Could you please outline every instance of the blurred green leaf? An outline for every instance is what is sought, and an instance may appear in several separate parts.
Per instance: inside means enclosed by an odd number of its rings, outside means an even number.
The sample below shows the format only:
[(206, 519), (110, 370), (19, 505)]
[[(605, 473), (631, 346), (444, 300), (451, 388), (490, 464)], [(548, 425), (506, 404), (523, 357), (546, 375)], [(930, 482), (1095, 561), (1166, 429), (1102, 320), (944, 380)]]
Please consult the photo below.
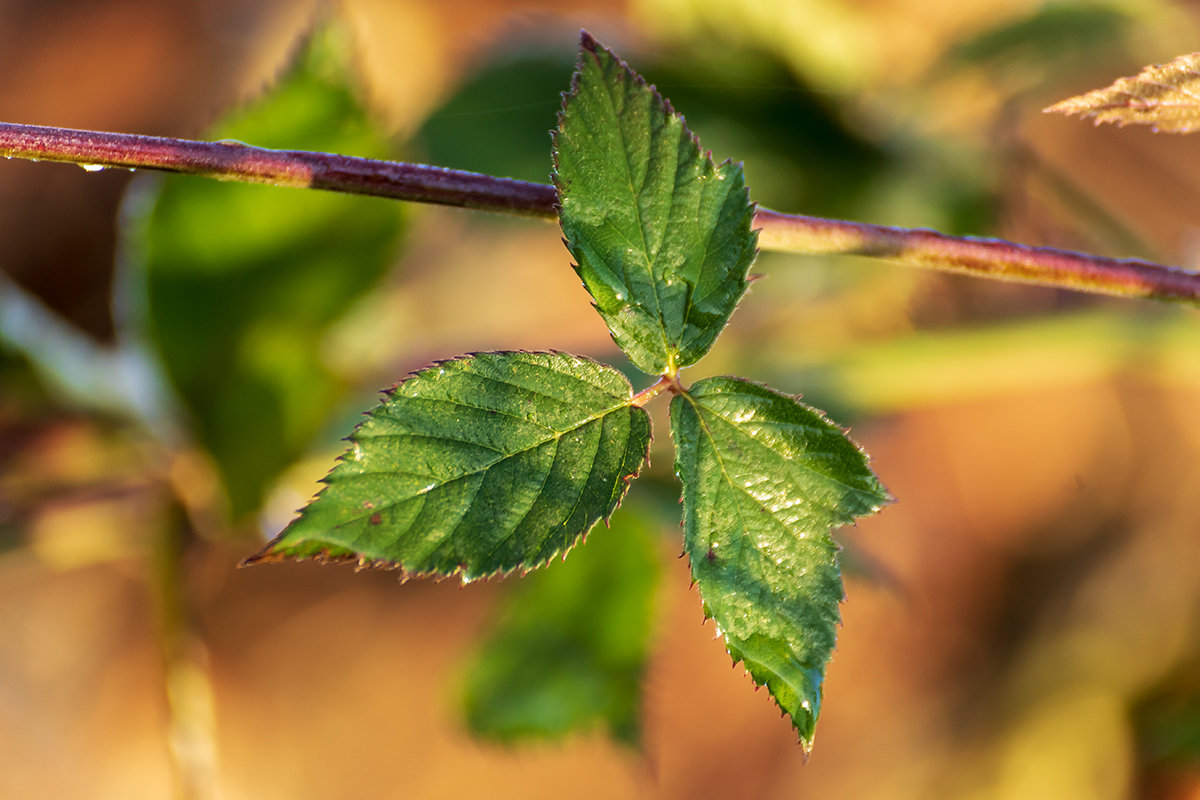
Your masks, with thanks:
[(1194, 662), (1156, 687), (1133, 708), (1132, 717), (1134, 726), (1143, 751), (1153, 761), (1161, 764), (1200, 767), (1200, 663)]
[(947, 54), (947, 62), (938, 68), (951, 70), (965, 63), (989, 67), (1011, 65), (1025, 71), (1059, 69), (1084, 70), (1093, 65), (1094, 56), (1102, 53), (1111, 58), (1131, 26), (1129, 15), (1110, 5), (1087, 2), (1051, 2), (1040, 6), (1034, 13), (999, 25), (954, 46)]
[(522, 52), (519, 57), (511, 57), (486, 65), (472, 76), (436, 111), (429, 116), (416, 136), (431, 163), (471, 171), (538, 182), (548, 182), (551, 173), (550, 132), (555, 126), (561, 103), (562, 80), (571, 58), (566, 52), (537, 56)]
[(789, 714), (805, 748), (810, 750), (820, 709), (825, 670), (835, 644), (843, 590), (837, 554), (829, 529), (876, 511), (890, 499), (867, 465), (866, 456), (841, 430), (818, 411), (764, 387), (736, 378), (709, 378), (672, 399), (670, 414), (677, 454), (676, 469), (684, 488), (685, 549), (708, 616), (715, 621), (735, 662), (742, 661), (756, 684), (765, 685), (781, 708)]
[(746, 273), (755, 255), (756, 234), (751, 228), (753, 212), (740, 165), (727, 162), (717, 167), (667, 102), (624, 63), (584, 33), (579, 64), (554, 140), (555, 179), (560, 195), (560, 221), (578, 272), (617, 343), (638, 367), (651, 374), (671, 373), (700, 359), (714, 343), (746, 288)]
[[(854, 215), (859, 200), (871, 189), (873, 177), (889, 166), (889, 157), (875, 144), (840, 120), (833, 97), (810, 90), (777, 56), (732, 40), (705, 40), (684, 46), (658, 47), (636, 53), (639, 64), (677, 109), (685, 109), (688, 126), (714, 152), (734, 154), (745, 162), (746, 179), (755, 201), (772, 207), (839, 216)], [(442, 106), (429, 116), (416, 137), (431, 163), (544, 183), (550, 174), (549, 131), (556, 126), (563, 72), (573, 55), (564, 50), (520, 51), (500, 54), (473, 73)]]
[(248, 562), (308, 557), (361, 559), (400, 567), (412, 574), (461, 574), (465, 580), (541, 566), (565, 552), (599, 520), (612, 514), (647, 457), (650, 438), (649, 415), (631, 404), (630, 382), (610, 367), (563, 353), (479, 353), (434, 365), (396, 386), (349, 438), (353, 445), (326, 479), (326, 488), (262, 553)]
[(583, 549), (566, 561), (526, 577), (519, 583), (497, 626), (471, 666), (466, 679), (464, 698), (467, 721), (474, 734), (506, 742), (554, 737), (602, 726), (616, 739), (632, 744), (638, 739), (641, 683), (653, 625), (654, 591), (660, 572), (654, 539), (642, 515), (628, 508), (613, 517), (611, 530), (594, 530)]
[[(321, 361), (322, 340), (330, 325), (379, 280), (393, 259), (401, 229), (401, 205), (374, 199), (173, 177), (163, 180), (143, 215), (133, 220), (126, 233), (142, 285), (133, 291), (144, 300), (144, 324), (170, 381), (190, 416), (195, 437), (214, 455), (236, 516), (257, 508), (268, 484), (303, 452), (343, 393), (343, 382)], [(346, 51), (336, 29), (314, 33), (291, 70), (267, 94), (217, 127), (212, 137), (236, 139), (257, 145), (387, 157), (390, 149), (359, 103), (345, 75)]]
[(51, 409), (56, 410), (56, 397), (38, 374), (36, 367), (30, 360), (29, 356), (12, 349), (0, 331), (0, 383), (5, 389), (0, 395), (0, 421), (19, 420), (32, 415), (50, 416)]
[(777, 56), (730, 39), (706, 40), (651, 53), (638, 60), (643, 72), (654, 75), (656, 87), (686, 116), (688, 126), (712, 152), (728, 154), (744, 163), (745, 177), (754, 202), (776, 209), (835, 216), (854, 216), (896, 154), (885, 151), (861, 126), (856, 129), (843, 121), (838, 103), (853, 103), (854, 96), (816, 92), (804, 82)]

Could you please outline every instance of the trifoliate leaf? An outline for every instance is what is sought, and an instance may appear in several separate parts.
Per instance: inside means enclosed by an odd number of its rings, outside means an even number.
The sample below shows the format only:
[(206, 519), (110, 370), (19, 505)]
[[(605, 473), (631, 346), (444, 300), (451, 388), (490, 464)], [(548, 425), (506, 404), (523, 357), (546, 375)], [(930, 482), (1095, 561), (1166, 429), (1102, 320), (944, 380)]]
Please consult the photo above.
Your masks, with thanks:
[(677, 451), (676, 469), (683, 486), (686, 553), (707, 614), (714, 619), (735, 662), (742, 661), (756, 684), (765, 685), (781, 708), (789, 715), (806, 749), (810, 748), (820, 709), (824, 674), (834, 647), (843, 589), (836, 547), (829, 530), (876, 511), (889, 500), (860, 449), (820, 412), (770, 389), (737, 378), (712, 378), (701, 381), (671, 402), (671, 423)]
[(1049, 112), (1072, 114), (1092, 119), (1097, 123), (1149, 124), (1155, 131), (1173, 133), (1190, 133), (1200, 128), (1200, 52), (1177, 57), (1167, 64), (1147, 66), (1137, 76), (1121, 78), (1108, 87), (1092, 91), (1060, 102), (1045, 109)]
[(746, 273), (755, 255), (756, 234), (751, 228), (753, 212), (740, 165), (726, 161), (718, 167), (666, 101), (623, 62), (585, 33), (582, 38), (580, 62), (554, 138), (555, 180), (560, 199), (560, 222), (577, 270), (616, 341), (637, 367), (651, 374), (671, 373), (698, 360), (710, 349), (746, 289)]
[(653, 625), (654, 589), (660, 572), (656, 538), (642, 515), (624, 507), (613, 519), (610, 530), (597, 530), (569, 560), (529, 575), (518, 583), (504, 613), (466, 676), (464, 697), (467, 722), (474, 734), (503, 742), (551, 738), (604, 726), (614, 738), (633, 745), (638, 739), (642, 679)]
[(247, 563), (294, 558), (357, 559), (366, 563), (399, 567), (412, 574), (461, 574), (465, 580), (540, 566), (572, 547), (597, 521), (611, 515), (649, 454), (650, 420), (644, 409), (630, 406), (632, 389), (623, 375), (609, 367), (562, 353), (503, 352), (478, 354), (436, 364), (395, 386), (350, 437), (352, 445), (324, 481), (328, 485), (266, 549)]

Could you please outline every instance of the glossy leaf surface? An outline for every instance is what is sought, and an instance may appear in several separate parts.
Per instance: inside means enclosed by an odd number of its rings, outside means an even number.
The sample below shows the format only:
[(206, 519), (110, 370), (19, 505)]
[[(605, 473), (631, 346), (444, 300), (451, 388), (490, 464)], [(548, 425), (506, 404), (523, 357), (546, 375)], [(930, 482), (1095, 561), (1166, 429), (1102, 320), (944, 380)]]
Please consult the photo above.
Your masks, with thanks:
[(326, 488), (254, 561), (315, 557), (358, 560), (400, 567), (411, 574), (462, 574), (464, 580), (540, 566), (570, 548), (590, 527), (613, 512), (647, 456), (651, 427), (645, 410), (628, 405), (632, 392), (627, 379), (609, 367), (563, 353), (480, 353), (434, 365), (399, 384), (351, 435), (352, 446), (325, 480)]
[(735, 662), (742, 661), (755, 682), (766, 687), (791, 719), (805, 747), (810, 748), (820, 708), (825, 669), (834, 648), (843, 590), (837, 551), (829, 530), (876, 511), (889, 500), (859, 448), (823, 414), (788, 396), (737, 378), (713, 378), (701, 381), (671, 402), (671, 424), (677, 450), (676, 470), (683, 485), (685, 548), (707, 615), (714, 619)]
[(466, 677), (464, 697), (467, 722), (475, 734), (504, 742), (549, 738), (602, 727), (618, 739), (631, 744), (638, 740), (641, 686), (654, 618), (654, 592), (660, 568), (654, 535), (640, 514), (625, 508), (613, 518), (611, 529), (595, 528), (581, 549), (565, 562), (531, 574), (513, 587), (514, 593), (504, 613)]
[(753, 212), (740, 165), (727, 162), (717, 166), (665, 100), (623, 62), (584, 33), (579, 65), (554, 138), (555, 182), (560, 194), (560, 221), (577, 270), (616, 341), (637, 367), (651, 374), (671, 373), (698, 360), (709, 350), (745, 291), (747, 271), (755, 255), (756, 234), (751, 229)]

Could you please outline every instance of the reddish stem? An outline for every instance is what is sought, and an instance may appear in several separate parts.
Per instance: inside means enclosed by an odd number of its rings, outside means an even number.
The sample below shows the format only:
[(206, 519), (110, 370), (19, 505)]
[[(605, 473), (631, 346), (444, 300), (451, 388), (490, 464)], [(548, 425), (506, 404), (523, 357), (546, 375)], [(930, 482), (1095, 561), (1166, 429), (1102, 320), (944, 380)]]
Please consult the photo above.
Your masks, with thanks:
[(73, 163), (93, 167), (137, 168), (200, 175), (220, 179), (303, 188), (311, 188), (495, 211), (550, 217), (555, 215), (556, 192), (551, 186), (423, 165), (304, 151), (268, 150), (233, 141), (211, 142), (0, 123), (0, 156)]
[[(556, 217), (557, 194), (552, 186), (418, 164), (375, 160), (315, 152), (270, 150), (233, 142), (210, 142), (0, 123), (0, 155), (94, 166), (148, 169), (202, 175), (219, 179), (326, 190), (549, 218)], [(760, 208), (754, 217), (763, 249), (815, 254), (850, 254), (882, 258), (913, 266), (1112, 295), (1200, 304), (1200, 274), (1144, 261), (1121, 260), (1055, 249), (1032, 247), (1000, 240), (950, 236), (927, 230), (898, 228), (780, 213)]]
[(661, 393), (662, 389), (672, 387), (672, 379), (667, 376), (662, 376), (657, 382), (641, 392), (635, 395), (630, 401), (630, 406), (642, 407), (648, 402)]
[(996, 239), (951, 236), (924, 229), (907, 229), (784, 214), (760, 208), (754, 221), (761, 227), (760, 244), (764, 249), (829, 254), (850, 254), (889, 259), (910, 265), (990, 278), (1059, 287), (1095, 293), (1200, 304), (1200, 274), (1140, 260), (1122, 260), (1043, 247), (1034, 247)]

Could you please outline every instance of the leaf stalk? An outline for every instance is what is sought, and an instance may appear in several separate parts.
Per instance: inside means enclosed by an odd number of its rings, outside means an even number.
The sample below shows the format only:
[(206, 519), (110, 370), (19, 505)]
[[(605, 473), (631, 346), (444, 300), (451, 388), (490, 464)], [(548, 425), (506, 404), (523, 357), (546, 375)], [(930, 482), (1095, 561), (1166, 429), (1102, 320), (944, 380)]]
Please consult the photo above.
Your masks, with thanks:
[(674, 383), (670, 376), (665, 375), (660, 377), (657, 382), (632, 397), (629, 404), (635, 407), (644, 407), (644, 405), (658, 395), (665, 389), (673, 387)]

